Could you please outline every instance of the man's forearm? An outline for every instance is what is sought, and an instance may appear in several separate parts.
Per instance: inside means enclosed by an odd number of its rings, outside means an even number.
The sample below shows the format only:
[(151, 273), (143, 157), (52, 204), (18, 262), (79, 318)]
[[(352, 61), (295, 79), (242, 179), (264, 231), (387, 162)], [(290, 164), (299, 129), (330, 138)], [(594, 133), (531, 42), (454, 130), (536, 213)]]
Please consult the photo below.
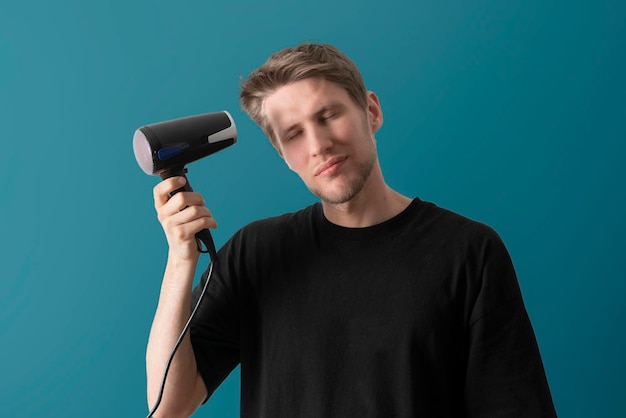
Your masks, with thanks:
[[(159, 301), (150, 333), (146, 356), (146, 364), (149, 408), (152, 409), (157, 399), (161, 385), (164, 371), (171, 352), (185, 324), (189, 318), (191, 301), (191, 288), (195, 272), (196, 262), (175, 260), (169, 258), (164, 274)], [(162, 400), (155, 416), (189, 416), (200, 404), (206, 395), (206, 390), (198, 373), (195, 359), (188, 332), (177, 351), (172, 362), (167, 378)]]

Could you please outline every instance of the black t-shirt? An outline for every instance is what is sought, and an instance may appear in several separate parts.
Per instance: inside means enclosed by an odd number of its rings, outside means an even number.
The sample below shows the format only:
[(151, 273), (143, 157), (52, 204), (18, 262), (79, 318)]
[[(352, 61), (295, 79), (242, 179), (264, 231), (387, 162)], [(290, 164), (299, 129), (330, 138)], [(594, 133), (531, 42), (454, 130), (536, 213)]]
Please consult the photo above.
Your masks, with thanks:
[[(326, 221), (320, 203), (297, 212), (255, 222), (240, 230), (220, 249), (208, 290), (190, 330), (198, 367), (210, 394), (237, 364), (241, 364), (241, 417), (541, 417), (555, 415), (535, 337), (526, 312), (510, 257), (497, 234), (491, 228), (415, 198), (406, 210), (386, 222), (368, 228), (344, 228)], [(194, 290), (194, 303), (198, 297), (202, 283)]]

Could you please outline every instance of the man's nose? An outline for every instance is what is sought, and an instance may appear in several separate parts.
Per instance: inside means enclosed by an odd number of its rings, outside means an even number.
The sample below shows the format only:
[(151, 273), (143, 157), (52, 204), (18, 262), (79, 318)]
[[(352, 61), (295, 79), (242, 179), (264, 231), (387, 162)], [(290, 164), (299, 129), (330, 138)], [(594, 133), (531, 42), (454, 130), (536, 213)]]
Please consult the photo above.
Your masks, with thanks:
[(315, 156), (323, 154), (329, 151), (333, 147), (333, 142), (329, 131), (323, 127), (317, 126), (313, 126), (309, 131), (307, 137), (307, 141), (309, 145), (309, 150), (311, 155)]

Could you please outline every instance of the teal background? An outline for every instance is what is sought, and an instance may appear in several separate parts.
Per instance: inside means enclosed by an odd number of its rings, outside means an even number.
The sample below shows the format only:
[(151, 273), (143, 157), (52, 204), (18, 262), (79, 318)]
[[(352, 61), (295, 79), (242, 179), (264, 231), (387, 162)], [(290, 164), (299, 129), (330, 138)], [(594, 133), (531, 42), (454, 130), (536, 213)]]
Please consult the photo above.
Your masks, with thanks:
[[(256, 126), (238, 108), (238, 82), (275, 50), (305, 41), (330, 42), (341, 48), (359, 64), (369, 89), (379, 93), (386, 121), (377, 136), (381, 161), (389, 185), (406, 194), (417, 196), (491, 225), (500, 233), (511, 252), (540, 347), (557, 409), (561, 417), (622, 417), (626, 415), (626, 340), (624, 329), (626, 201), (624, 160), (626, 156), (626, 2), (615, 0), (589, 1), (364, 1), (123, 1), (4, 1), (0, 7), (0, 225), (1, 229), (0, 316), (0, 417), (140, 417), (146, 415), (144, 354), (166, 254), (166, 242), (153, 210), (152, 189), (158, 178), (146, 176), (136, 164), (130, 143), (135, 129), (144, 124), (204, 112), (230, 110), (238, 124), (239, 144), (189, 167), (192, 186), (204, 195), (221, 227), (213, 233), (218, 246), (248, 221), (300, 208), (314, 200), (298, 178), (287, 169)], [(196, 416), (238, 417), (238, 373), (237, 369)]]

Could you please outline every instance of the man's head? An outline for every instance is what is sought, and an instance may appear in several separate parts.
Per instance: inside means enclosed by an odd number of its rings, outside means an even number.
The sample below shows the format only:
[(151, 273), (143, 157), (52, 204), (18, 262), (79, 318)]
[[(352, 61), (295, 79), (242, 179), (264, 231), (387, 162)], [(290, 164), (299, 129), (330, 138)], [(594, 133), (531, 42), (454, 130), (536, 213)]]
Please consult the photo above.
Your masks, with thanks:
[(251, 74), (241, 85), (242, 90), (240, 96), (242, 107), (248, 114), (264, 131), (274, 146), (278, 149), (274, 132), (268, 122), (265, 110), (265, 99), (280, 87), (290, 83), (308, 78), (322, 78), (337, 84), (344, 89), (359, 107), (365, 111), (367, 104), (367, 94), (361, 74), (356, 65), (344, 54), (332, 45), (324, 44), (305, 43), (293, 48), (286, 48), (271, 55), (263, 65)]
[(297, 47), (285, 49), (274, 54), (242, 84), (241, 102), (244, 109), (259, 124), (290, 169), (298, 174), (308, 188), (325, 203), (340, 204), (350, 201), (365, 189), (373, 190), (384, 184), (378, 163), (374, 135), (382, 124), (382, 113), (378, 99), (374, 93), (366, 91), (360, 72), (352, 61), (333, 46), (316, 44), (303, 44)]

